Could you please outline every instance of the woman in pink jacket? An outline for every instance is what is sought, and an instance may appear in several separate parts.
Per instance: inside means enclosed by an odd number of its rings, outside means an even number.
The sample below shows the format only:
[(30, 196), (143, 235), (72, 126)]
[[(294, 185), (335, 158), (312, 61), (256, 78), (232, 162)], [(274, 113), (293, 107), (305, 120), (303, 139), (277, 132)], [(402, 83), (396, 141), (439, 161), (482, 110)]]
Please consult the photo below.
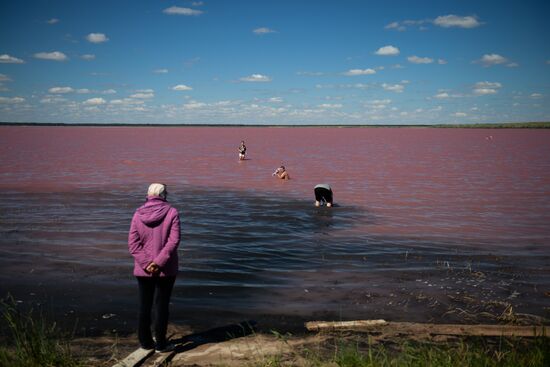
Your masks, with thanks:
[[(166, 336), (169, 312), (169, 301), (178, 270), (178, 257), (177, 250), (180, 240), (180, 221), (178, 211), (166, 202), (167, 192), (165, 184), (154, 183), (149, 186), (146, 203), (138, 208), (133, 216), (129, 233), (128, 243), (129, 251), (134, 258), (134, 275), (138, 280), (140, 301), (138, 335), (141, 348), (162, 351), (168, 348)], [(153, 339), (151, 331), (151, 313), (154, 303), (155, 309), (155, 323), (154, 327), (155, 341)]]

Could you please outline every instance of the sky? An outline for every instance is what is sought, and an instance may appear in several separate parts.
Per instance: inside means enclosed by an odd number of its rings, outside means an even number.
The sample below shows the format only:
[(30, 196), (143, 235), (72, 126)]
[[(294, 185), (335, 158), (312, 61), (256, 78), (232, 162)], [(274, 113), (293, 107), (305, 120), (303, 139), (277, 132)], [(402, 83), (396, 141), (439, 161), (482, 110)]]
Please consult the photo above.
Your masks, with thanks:
[(292, 125), (307, 124), (356, 124), (383, 125), (550, 121), (550, 0), (491, 1), (333, 0), (207, 0), (133, 1), (73, 0), (1, 0), (0, 5), (0, 122), (81, 123), (246, 124)]

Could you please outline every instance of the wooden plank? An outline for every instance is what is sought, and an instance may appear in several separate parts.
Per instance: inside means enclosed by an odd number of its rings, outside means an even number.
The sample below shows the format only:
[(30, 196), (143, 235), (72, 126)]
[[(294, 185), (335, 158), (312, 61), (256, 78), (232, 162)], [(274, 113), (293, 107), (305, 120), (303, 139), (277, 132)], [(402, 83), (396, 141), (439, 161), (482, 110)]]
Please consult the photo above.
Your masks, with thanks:
[(306, 328), (310, 331), (331, 330), (347, 330), (362, 329), (366, 329), (383, 326), (388, 324), (388, 322), (382, 319), (377, 320), (367, 320), (345, 321), (332, 322), (322, 321), (314, 321), (305, 323)]
[(124, 359), (115, 364), (113, 367), (134, 367), (138, 365), (154, 353), (154, 349), (147, 350), (142, 348), (139, 348), (130, 354)]
[(538, 325), (529, 326), (509, 325), (473, 325), (451, 324), (432, 324), (397, 322), (387, 322), (384, 320), (355, 320), (357, 321), (335, 322), (320, 321), (308, 322), (305, 324), (306, 328), (311, 331), (332, 330), (365, 331), (377, 331), (387, 333), (414, 334), (445, 335), (468, 336), (518, 336), (523, 337), (550, 336), (550, 327)]

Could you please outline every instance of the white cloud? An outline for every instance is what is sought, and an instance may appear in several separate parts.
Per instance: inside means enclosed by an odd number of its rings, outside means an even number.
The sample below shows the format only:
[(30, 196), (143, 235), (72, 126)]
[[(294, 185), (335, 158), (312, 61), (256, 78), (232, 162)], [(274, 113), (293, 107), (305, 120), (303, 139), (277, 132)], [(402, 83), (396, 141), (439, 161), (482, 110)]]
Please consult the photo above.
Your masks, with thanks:
[(70, 87), (53, 87), (49, 89), (48, 92), (54, 94), (63, 94), (70, 93), (74, 92), (74, 89)]
[(64, 61), (68, 59), (66, 55), (63, 53), (58, 51), (55, 51), (51, 52), (45, 52), (35, 53), (34, 56), (35, 58), (39, 59), (57, 61)]
[(11, 97), (13, 98), (5, 97), (0, 97), (0, 104), (16, 104), (20, 103), (25, 102), (25, 99), (21, 97)]
[(48, 20), (47, 23), (51, 25), (55, 24), (59, 22), (59, 19), (55, 18), (52, 18)]
[(20, 64), (24, 63), (24, 61), (15, 57), (11, 56), (7, 54), (4, 54), (0, 55), (0, 63), (7, 63)]
[(192, 101), (183, 105), (184, 109), (198, 109), (206, 106), (206, 104), (201, 102)]
[(87, 94), (91, 92), (89, 89), (85, 88), (80, 88), (82, 89), (78, 89), (77, 88), (76, 93), (81, 94)]
[(240, 78), (240, 81), (247, 82), (270, 82), (272, 79), (270, 77), (260, 74), (252, 74), (252, 75), (245, 77)]
[(447, 64), (448, 62), (446, 60), (442, 59), (438, 59), (437, 63), (441, 65)]
[(415, 55), (416, 56), (410, 56), (406, 59), (410, 62), (416, 64), (428, 64), (433, 63), (434, 60), (430, 58), (426, 57), (419, 57)]
[(383, 28), (388, 29), (394, 29), (399, 31), (403, 31), (406, 30), (406, 27), (402, 26), (399, 22), (393, 22), (391, 23), (390, 23)]
[(196, 7), (203, 6), (204, 4), (204, 2), (202, 1), (194, 1), (196, 2), (192, 2), (191, 5)]
[(498, 54), (485, 54), (478, 60), (474, 62), (483, 64), (483, 66), (487, 67), (500, 64), (503, 64), (509, 61), (504, 57)]
[(473, 93), (476, 95), (487, 95), (496, 94), (498, 91), (502, 86), (502, 84), (497, 82), (489, 82), (485, 81), (483, 82), (479, 82), (474, 85)]
[(189, 91), (194, 89), (188, 86), (183, 84), (180, 84), (173, 87), (172, 86), (172, 90), (177, 91)]
[(375, 52), (376, 55), (387, 56), (394, 56), (399, 55), (400, 52), (398, 48), (391, 45), (387, 45), (380, 48)]
[(86, 36), (86, 38), (87, 40), (92, 43), (101, 43), (106, 42), (110, 39), (108, 38), (107, 38), (105, 34), (101, 33), (91, 33)]
[(261, 27), (253, 30), (253, 33), (257, 35), (262, 35), (272, 33), (278, 33), (274, 30), (266, 27)]
[(351, 76), (365, 75), (369, 75), (376, 74), (376, 72), (374, 69), (368, 68), (366, 69), (351, 69), (344, 73), (344, 75)]
[(268, 102), (275, 103), (282, 103), (283, 101), (284, 100), (280, 97), (272, 97), (268, 99)]
[(64, 98), (57, 96), (53, 96), (55, 97), (46, 97), (40, 100), (40, 103), (45, 104), (50, 104), (66, 102), (67, 100)]
[(95, 55), (93, 54), (83, 54), (85, 55), (81, 55), (81, 58), (85, 60), (93, 60), (95, 59)]
[(512, 68), (519, 67), (519, 64), (515, 62), (511, 62), (513, 63), (509, 63), (505, 66), (508, 67)]
[(154, 93), (154, 90), (152, 89), (138, 89), (140, 90), (136, 90), (135, 92), (140, 93)]
[(152, 72), (159, 74), (163, 74), (168, 73), (168, 69), (157, 69)]
[(433, 22), (435, 25), (446, 28), (454, 27), (467, 28), (474, 28), (480, 26), (482, 23), (479, 22), (475, 16), (459, 16), (451, 14), (450, 15), (442, 16), (437, 17)]
[(140, 92), (142, 93), (136, 93), (131, 95), (130, 98), (146, 99), (153, 98), (154, 98), (154, 93), (148, 92), (144, 92), (146, 93)]
[(373, 100), (365, 102), (365, 107), (375, 110), (382, 110), (388, 107), (389, 104), (391, 104), (391, 99), (385, 99), (381, 100)]
[(83, 102), (83, 104), (91, 106), (95, 106), (104, 104), (106, 103), (105, 99), (101, 98), (90, 98), (92, 99), (87, 99), (87, 100)]
[(118, 93), (117, 92), (116, 90), (112, 89), (108, 89), (101, 92), (101, 93), (105, 95), (114, 94)]
[(12, 81), (11, 80), (8, 76), (4, 74), (0, 74), (0, 82), (8, 81)]
[(539, 93), (532, 93), (530, 96), (530, 98), (537, 99), (539, 99), (543, 97), (543, 95)]
[(194, 9), (181, 7), (173, 6), (163, 10), (163, 13), (171, 15), (178, 15), (193, 16), (197, 16), (203, 13), (203, 11)]
[(383, 89), (389, 91), (391, 91), (397, 93), (401, 93), (403, 92), (405, 87), (403, 85), (399, 84), (391, 84), (383, 83), (382, 86)]
[(462, 112), (457, 112), (453, 114), (452, 115), (452, 116), (457, 117), (466, 117), (467, 115), (466, 113)]
[(343, 107), (343, 105), (341, 104), (332, 104), (324, 103), (326, 104), (322, 104), (318, 105), (319, 108), (324, 109), (338, 109)]
[(435, 95), (434, 94), (434, 98), (439, 99), (446, 99), (452, 97), (446, 92), (441, 92), (439, 93)]

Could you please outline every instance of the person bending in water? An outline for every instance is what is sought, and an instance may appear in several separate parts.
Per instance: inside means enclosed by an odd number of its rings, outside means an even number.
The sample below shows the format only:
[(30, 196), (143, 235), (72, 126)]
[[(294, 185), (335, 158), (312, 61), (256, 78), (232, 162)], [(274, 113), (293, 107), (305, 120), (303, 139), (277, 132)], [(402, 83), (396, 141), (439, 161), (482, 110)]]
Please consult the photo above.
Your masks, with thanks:
[[(169, 305), (171, 294), (178, 271), (178, 257), (177, 250), (180, 240), (180, 221), (178, 211), (166, 201), (167, 193), (165, 184), (154, 183), (149, 186), (145, 204), (137, 209), (132, 219), (128, 239), (128, 249), (134, 260), (134, 275), (137, 279), (139, 290), (139, 314), (138, 337), (141, 347), (145, 349), (155, 349), (159, 351), (169, 351), (172, 347), (167, 342), (166, 336), (169, 313)], [(151, 313), (154, 307), (154, 340), (151, 331)]]
[(239, 160), (245, 160), (246, 148), (244, 140), (243, 142), (242, 140), (238, 148), (239, 156)]
[(325, 202), (327, 207), (332, 207), (333, 205), (333, 193), (331, 188), (329, 184), (319, 184), (314, 187), (315, 199), (316, 199), (315, 203), (315, 206), (318, 207), (324, 202)]
[(284, 180), (286, 180), (290, 179), (290, 177), (288, 173), (283, 165), (282, 165), (274, 171), (272, 175)]

